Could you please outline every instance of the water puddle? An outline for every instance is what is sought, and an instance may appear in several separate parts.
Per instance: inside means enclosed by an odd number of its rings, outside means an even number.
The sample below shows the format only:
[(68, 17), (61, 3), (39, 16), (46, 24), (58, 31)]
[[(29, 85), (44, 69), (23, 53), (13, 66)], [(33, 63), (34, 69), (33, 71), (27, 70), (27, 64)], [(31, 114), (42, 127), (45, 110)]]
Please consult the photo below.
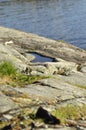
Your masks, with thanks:
[(35, 62), (54, 62), (54, 58), (47, 57), (37, 53), (32, 52), (34, 53), (29, 53), (31, 54), (36, 57), (34, 58), (36, 59), (32, 60), (33, 64)]

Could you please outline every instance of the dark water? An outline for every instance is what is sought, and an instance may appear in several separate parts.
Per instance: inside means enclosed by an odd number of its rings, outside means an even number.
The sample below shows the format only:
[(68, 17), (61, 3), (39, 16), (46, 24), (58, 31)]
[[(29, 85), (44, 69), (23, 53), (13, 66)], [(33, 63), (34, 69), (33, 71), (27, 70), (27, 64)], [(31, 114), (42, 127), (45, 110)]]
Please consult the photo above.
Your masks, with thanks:
[(35, 57), (35, 59), (31, 61), (34, 63), (35, 62), (54, 62), (54, 59), (52, 58), (46, 57), (37, 53), (30, 53), (33, 54)]
[(47, 37), (54, 39), (60, 40), (64, 40), (77, 46), (82, 48), (86, 49), (86, 0), (0, 0), (0, 25), (3, 26), (17, 29), (22, 30), (28, 32), (34, 33)]

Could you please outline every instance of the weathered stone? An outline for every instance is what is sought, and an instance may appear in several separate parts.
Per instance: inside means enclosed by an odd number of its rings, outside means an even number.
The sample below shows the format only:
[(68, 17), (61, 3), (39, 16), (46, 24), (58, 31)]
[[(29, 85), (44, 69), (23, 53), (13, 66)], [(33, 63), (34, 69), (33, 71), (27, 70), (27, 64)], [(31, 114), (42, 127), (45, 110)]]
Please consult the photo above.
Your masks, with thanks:
[(10, 41), (12, 40), (14, 44), (23, 49), (32, 50), (37, 51), (35, 52), (40, 52), (42, 54), (53, 57), (54, 58), (60, 58), (65, 60), (70, 61), (77, 63), (81, 63), (86, 61), (86, 51), (74, 46), (70, 44), (60, 42), (53, 40), (47, 38), (41, 37), (37, 35), (23, 32), (12, 29), (1, 27), (0, 28), (0, 36), (1, 42), (5, 43), (6, 41)]
[(31, 71), (32, 69), (31, 73), (32, 75), (36, 74), (34, 75), (40, 75), (44, 74), (48, 75), (49, 74), (47, 69), (45, 69), (47, 68), (43, 66), (45, 65), (32, 65), (34, 66), (30, 66)]
[(73, 72), (76, 72), (77, 70), (77, 64), (72, 62), (68, 62), (63, 60), (62, 61), (56, 62), (51, 62), (37, 63), (39, 64), (35, 63), (31, 65), (30, 63), (29, 66), (31, 70), (31, 74), (34, 75), (34, 74), (37, 75), (54, 75), (58, 74), (63, 75), (69, 75)]
[(45, 65), (49, 72), (51, 72), (51, 74), (58, 74), (67, 75), (71, 74), (72, 71), (76, 71), (77, 69), (77, 64), (72, 62), (68, 62), (63, 60), (58, 62), (53, 62), (45, 63)]
[(80, 70), (81, 72), (86, 73), (86, 63), (80, 65)]
[(8, 46), (7, 47), (1, 44), (0, 45), (0, 62), (5, 61), (10, 61), (14, 64), (15, 64), (16, 67), (20, 70), (25, 70), (26, 66), (27, 68), (26, 62), (28, 62), (28, 60), (22, 55), (14, 49), (12, 47)]
[(13, 109), (19, 108), (18, 107), (18, 105), (12, 101), (9, 97), (6, 96), (1, 93), (0, 96), (0, 114), (3, 113), (4, 113)]
[(82, 89), (76, 86), (63, 81), (58, 77), (59, 78), (52, 79), (54, 78), (50, 78), (41, 80), (36, 84), (29, 85), (25, 88), (21, 88), (21, 90), (17, 88), (14, 88), (18, 91), (24, 93), (22, 92), (32, 95), (32, 97), (36, 97), (35, 96), (40, 98), (42, 100), (51, 101), (51, 105), (52, 103), (52, 102), (56, 104), (60, 104), (63, 105), (61, 104), (65, 105), (69, 103), (69, 104), (73, 103), (72, 104), (82, 105), (83, 103), (86, 104), (86, 97), (85, 99), (86, 94), (86, 90), (84, 89)]
[(10, 120), (14, 117), (12, 115), (4, 114), (3, 117), (8, 120)]
[(77, 87), (78, 88), (82, 88), (86, 89), (86, 74), (84, 74), (80, 72), (75, 72), (73, 73), (69, 76), (63, 76), (59, 75), (60, 78), (66, 82)]
[(28, 60), (29, 61), (33, 61), (31, 60), (35, 59), (35, 55), (34, 57), (33, 55), (29, 53), (25, 53), (24, 55)]
[[(75, 128), (69, 127), (65, 127), (57, 128), (59, 127), (55, 128), (54, 127), (52, 128), (39, 128), (39, 130), (45, 130), (43, 129), (48, 130), (78, 130)], [(83, 130), (84, 130), (84, 129), (83, 128)]]

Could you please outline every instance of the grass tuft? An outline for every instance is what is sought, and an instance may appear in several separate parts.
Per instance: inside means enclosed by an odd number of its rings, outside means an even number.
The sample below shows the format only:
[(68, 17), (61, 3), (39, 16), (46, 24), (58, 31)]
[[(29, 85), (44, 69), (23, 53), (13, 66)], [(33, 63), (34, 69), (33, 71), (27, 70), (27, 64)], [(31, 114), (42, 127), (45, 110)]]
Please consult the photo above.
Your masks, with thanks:
[(27, 75), (17, 72), (17, 70), (14, 65), (10, 62), (4, 61), (6, 62), (1, 63), (0, 66), (0, 84), (10, 84), (12, 86), (17, 87), (15, 86), (24, 87), (26, 85), (31, 84), (41, 79), (48, 78), (46, 76), (42, 76), (32, 75)]
[(2, 62), (0, 65), (0, 75), (2, 76), (6, 75), (4, 76), (9, 75), (7, 76), (15, 75), (17, 71), (17, 70), (14, 65), (10, 62), (4, 61), (6, 62)]
[(58, 108), (58, 110), (54, 111), (54, 115), (57, 117), (61, 120), (62, 124), (66, 124), (67, 122), (67, 120), (77, 120), (81, 119), (85, 117), (86, 119), (86, 105), (84, 105), (81, 107), (73, 105), (66, 105), (68, 106)]
[(17, 74), (16, 77), (14, 75), (13, 80), (13, 86), (17, 86), (24, 87), (25, 85), (32, 84), (39, 80), (46, 78), (48, 77), (43, 76), (33, 75), (29, 75), (21, 74)]

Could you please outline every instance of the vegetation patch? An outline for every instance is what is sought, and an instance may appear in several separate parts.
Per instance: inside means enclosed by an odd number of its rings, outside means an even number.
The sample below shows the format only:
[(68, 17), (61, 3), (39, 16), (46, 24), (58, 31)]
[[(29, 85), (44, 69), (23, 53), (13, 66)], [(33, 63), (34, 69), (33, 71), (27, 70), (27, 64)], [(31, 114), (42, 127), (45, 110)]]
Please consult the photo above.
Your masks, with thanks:
[(2, 62), (0, 65), (0, 76), (7, 76), (5, 75), (9, 76), (14, 75), (17, 73), (17, 70), (14, 65), (10, 62), (4, 61), (6, 62)]
[(18, 72), (14, 65), (10, 62), (4, 61), (6, 62), (1, 63), (0, 66), (0, 76), (1, 82), (0, 83), (3, 84), (9, 84), (13, 86), (18, 86), (23, 87), (28, 84), (31, 84), (41, 79), (46, 78), (48, 77), (44, 76), (33, 75), (29, 75), (23, 74)]
[(68, 106), (58, 108), (58, 109), (54, 111), (54, 115), (60, 119), (62, 123), (62, 124), (66, 124), (68, 120), (76, 120), (76, 121), (80, 119), (86, 118), (86, 105), (81, 106), (83, 107), (72, 105), (66, 105)]
[(12, 78), (12, 82), (13, 80), (12, 84), (13, 86), (17, 86), (24, 87), (26, 85), (34, 83), (39, 80), (46, 78), (45, 76), (32, 75), (18, 74)]

